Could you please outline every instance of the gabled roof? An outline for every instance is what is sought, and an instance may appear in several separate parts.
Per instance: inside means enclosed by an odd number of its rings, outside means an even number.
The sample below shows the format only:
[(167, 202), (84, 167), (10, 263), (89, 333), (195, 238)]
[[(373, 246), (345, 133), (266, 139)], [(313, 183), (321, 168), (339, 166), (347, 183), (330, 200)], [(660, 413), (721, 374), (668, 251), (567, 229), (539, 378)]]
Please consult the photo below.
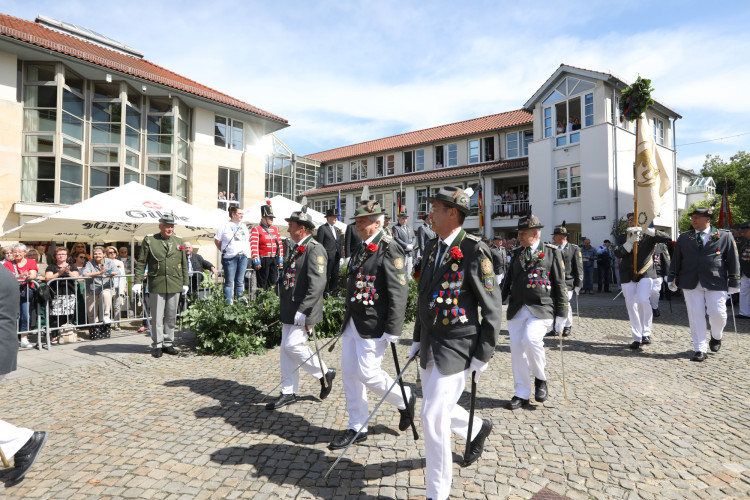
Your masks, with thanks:
[(39, 24), (4, 14), (0, 14), (0, 40), (9, 39), (75, 58), (88, 63), (162, 85), (252, 113), (265, 118), (287, 124), (287, 120), (244, 102), (231, 97), (143, 59), (136, 58), (50, 29)]
[[(569, 74), (595, 80), (602, 80), (606, 81), (619, 90), (622, 90), (629, 85), (626, 81), (612, 74), (575, 67), (563, 63), (557, 69), (545, 82), (529, 100), (524, 104), (523, 109), (532, 111), (537, 102), (544, 98), (557, 82), (559, 78), (565, 74)], [(664, 115), (676, 118), (683, 118), (678, 113), (664, 104), (655, 100), (653, 107), (658, 111)]]
[(327, 162), (347, 158), (368, 155), (379, 152), (407, 147), (494, 130), (523, 125), (532, 125), (532, 114), (524, 110), (517, 110), (430, 128), (329, 150), (304, 156), (308, 158), (323, 162)]
[(402, 182), (412, 184), (417, 182), (460, 177), (468, 175), (475, 175), (481, 173), (528, 168), (528, 158), (517, 159), (471, 165), (430, 170), (415, 174), (407, 174), (330, 185), (310, 190), (299, 195), (308, 196), (345, 191), (361, 190), (366, 185), (371, 189), (386, 186), (395, 186)]

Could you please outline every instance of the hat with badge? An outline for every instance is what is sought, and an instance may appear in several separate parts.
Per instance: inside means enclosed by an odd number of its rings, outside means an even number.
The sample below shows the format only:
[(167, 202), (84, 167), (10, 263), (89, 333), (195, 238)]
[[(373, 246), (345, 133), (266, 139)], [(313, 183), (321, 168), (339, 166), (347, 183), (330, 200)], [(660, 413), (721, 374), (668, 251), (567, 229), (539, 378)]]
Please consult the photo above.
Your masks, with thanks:
[(261, 217), (266, 217), (275, 218), (271, 204), (271, 200), (266, 200), (266, 204), (261, 206)]
[(432, 197), (427, 197), (427, 202), (433, 202), (437, 201), (447, 206), (457, 209), (466, 215), (470, 215), (470, 198), (473, 193), (473, 190), (468, 191), (452, 186), (444, 186)]
[(380, 203), (376, 200), (363, 199), (365, 200), (361, 200), (355, 210), (354, 219), (365, 216), (379, 215), (384, 214)]
[(519, 220), (517, 230), (535, 229), (540, 229), (544, 227), (538, 217), (532, 214), (531, 207), (530, 205), (527, 215), (520, 217)]
[(401, 218), (402, 217), (408, 217), (407, 211), (405, 207), (404, 208), (403, 207), (399, 213), (398, 213), (397, 217)]
[(334, 207), (335, 208), (330, 208), (326, 210), (325, 217), (338, 217), (339, 213), (338, 214), (338, 209)]
[(690, 215), (688, 216), (697, 215), (701, 215), (705, 217), (713, 218), (714, 207), (695, 207), (693, 211), (687, 215)]
[(566, 226), (566, 222), (564, 219), (562, 223), (560, 226), (555, 227), (553, 231), (553, 235), (562, 235), (567, 236), (568, 232)]
[(166, 214), (162, 214), (158, 221), (159, 223), (170, 224), (174, 225), (175, 224), (175, 220), (173, 212)]
[(302, 225), (306, 226), (311, 230), (315, 228), (315, 225), (311, 217), (307, 212), (308, 207), (306, 206), (302, 206), (300, 211), (296, 211), (291, 213), (290, 217), (285, 219), (286, 222), (295, 222)]

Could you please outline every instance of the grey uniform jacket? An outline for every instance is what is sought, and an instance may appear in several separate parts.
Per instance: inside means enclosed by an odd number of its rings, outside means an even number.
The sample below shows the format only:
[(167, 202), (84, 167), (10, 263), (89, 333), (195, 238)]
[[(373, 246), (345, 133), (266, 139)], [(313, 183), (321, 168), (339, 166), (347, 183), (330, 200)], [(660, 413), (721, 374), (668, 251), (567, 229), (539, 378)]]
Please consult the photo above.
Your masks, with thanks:
[(3, 266), (0, 270), (0, 295), (3, 299), (0, 303), (0, 375), (4, 375), (17, 369), (18, 338), (17, 335), (17, 320), (20, 308), (20, 295), (18, 282), (12, 273)]
[(407, 225), (403, 226), (398, 223), (391, 228), (394, 240), (402, 249), (407, 256), (411, 256), (414, 250), (408, 251), (406, 250), (408, 244), (415, 245), (416, 239), (413, 229)]
[[(349, 263), (347, 282), (346, 309), (342, 327), (342, 332), (351, 317), (361, 338), (380, 338), (385, 333), (399, 337), (402, 332), (406, 306), (408, 299), (408, 291), (404, 252), (398, 245), (393, 243), (393, 239), (381, 230), (371, 243), (378, 246), (377, 251), (373, 252), (360, 248), (354, 255)], [(362, 281), (370, 277), (371, 286), (368, 295), (374, 304), (365, 304), (365, 296), (356, 297), (367, 289), (357, 287), (357, 283)]]
[(665, 243), (658, 243), (654, 250), (654, 266), (656, 273), (658, 277), (665, 277), (668, 275), (671, 262), (671, 259), (669, 255), (668, 249)]
[(730, 287), (739, 287), (739, 264), (738, 251), (732, 235), (729, 231), (720, 230), (712, 226), (710, 230), (711, 236), (703, 247), (699, 249), (696, 238), (696, 231), (692, 229), (681, 234), (678, 238), (674, 248), (668, 281), (673, 282), (676, 278), (678, 286), (684, 289), (695, 289), (699, 282), (705, 290), (726, 290)]
[(568, 291), (572, 291), (575, 287), (582, 287), (583, 271), (583, 261), (580, 247), (571, 243), (567, 243), (565, 247), (562, 251), (562, 255), (564, 267), (566, 286)]
[(305, 325), (312, 326), (320, 322), (323, 318), (323, 296), (327, 281), (327, 254), (324, 246), (313, 238), (309, 238), (304, 245), (304, 253), (292, 250), (285, 262), (282, 273), (280, 289), (280, 313), (282, 323), (293, 324), (295, 315), (298, 311), (306, 315)]
[[(669, 241), (669, 235), (656, 229), (654, 237), (644, 234), (642, 236), (638, 243), (637, 257), (638, 259), (638, 270), (644, 278), (657, 278), (657, 271), (654, 265), (654, 256), (656, 245)], [(621, 283), (627, 283), (633, 281), (633, 250), (628, 252), (622, 247), (626, 241), (627, 235), (622, 234), (618, 236), (618, 247), (615, 251), (615, 255), (618, 257)]]
[(740, 252), (740, 262), (741, 272), (744, 277), (750, 278), (750, 240), (746, 240)]
[(512, 319), (524, 304), (537, 319), (548, 319), (567, 316), (569, 304), (566, 289), (565, 276), (563, 268), (562, 253), (555, 245), (541, 243), (534, 255), (538, 253), (538, 257), (532, 256), (531, 262), (527, 263), (523, 257), (524, 247), (518, 247), (513, 250), (509, 270), (504, 280), (502, 295), (504, 301), (509, 297), (507, 313), (508, 320)]
[(427, 243), (432, 239), (436, 237), (435, 233), (430, 227), (425, 224), (423, 224), (417, 229), (417, 233), (416, 237), (417, 241), (417, 246), (420, 251), (422, 256), (424, 256), (425, 248)]
[(353, 222), (346, 226), (344, 245), (343, 251), (345, 258), (351, 258), (357, 250), (361, 244), (362, 240), (358, 235), (355, 228), (355, 223)]
[(491, 253), (493, 264), (494, 271), (496, 275), (504, 274), (507, 266), (507, 255), (505, 249), (501, 247), (490, 246), (489, 249)]
[[(428, 347), (431, 348), (437, 370), (444, 375), (454, 374), (469, 369), (472, 357), (487, 363), (493, 355), (501, 325), (502, 313), (501, 297), (487, 246), (477, 238), (466, 233), (462, 228), (450, 246), (461, 249), (462, 257), (454, 260), (450, 249), (436, 270), (436, 255), (438, 248), (438, 238), (431, 240), (426, 247), (423, 268), (418, 287), (418, 311), (413, 336), (414, 342), (420, 342), (420, 364), (426, 369)], [(466, 321), (452, 321), (465, 315)], [(450, 283), (459, 285), (451, 290)], [(481, 322), (478, 314), (481, 306)], [(445, 302), (450, 297), (451, 305)], [(447, 317), (448, 324), (443, 323)]]

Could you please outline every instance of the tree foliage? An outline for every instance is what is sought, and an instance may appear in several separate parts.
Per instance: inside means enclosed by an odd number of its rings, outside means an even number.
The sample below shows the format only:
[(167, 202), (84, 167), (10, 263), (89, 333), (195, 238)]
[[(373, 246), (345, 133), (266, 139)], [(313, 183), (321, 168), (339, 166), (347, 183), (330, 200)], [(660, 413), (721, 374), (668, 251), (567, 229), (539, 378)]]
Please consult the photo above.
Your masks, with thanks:
[(700, 175), (706, 177), (712, 177), (716, 185), (718, 198), (716, 206), (717, 216), (723, 194), (727, 189), (732, 216), (734, 223), (750, 220), (750, 155), (744, 151), (740, 151), (731, 157), (728, 162), (723, 160), (719, 155), (707, 155)]
[[(692, 203), (680, 217), (678, 222), (679, 232), (681, 233), (690, 230), (691, 226), (691, 219), (690, 212), (691, 214), (696, 207), (709, 207), (715, 204), (715, 198), (710, 196), (696, 203)], [(714, 224), (718, 218), (718, 209), (719, 205), (717, 204), (712, 223)]]

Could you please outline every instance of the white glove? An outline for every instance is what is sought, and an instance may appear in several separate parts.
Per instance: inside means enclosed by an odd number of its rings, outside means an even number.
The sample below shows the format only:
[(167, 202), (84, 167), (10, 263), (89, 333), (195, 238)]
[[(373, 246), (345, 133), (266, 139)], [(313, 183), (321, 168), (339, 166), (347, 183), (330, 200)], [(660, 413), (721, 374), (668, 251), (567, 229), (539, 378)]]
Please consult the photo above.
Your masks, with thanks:
[(295, 314), (294, 321), (294, 325), (297, 326), (303, 326), (305, 325), (306, 315), (303, 313), (299, 311), (298, 310)]
[(648, 227), (648, 228), (644, 230), (644, 234), (648, 235), (649, 236), (655, 236), (655, 229), (652, 227)]
[(740, 288), (738, 287), (729, 287), (727, 293), (730, 295), (740, 293)]
[(673, 292), (677, 292), (678, 288), (678, 287), (675, 282), (676, 281), (671, 281), (673, 282), (669, 282), (668, 285), (669, 290)]
[(187, 285), (183, 285), (182, 290), (182, 295), (186, 295), (189, 290), (189, 286)]
[(579, 286), (575, 287), (574, 286), (574, 291), (575, 295), (579, 295), (579, 293), (581, 289), (581, 287)]
[(406, 246), (406, 250), (408, 251), (412, 251), (413, 249), (413, 244), (409, 244)]
[(628, 234), (629, 232), (629, 237), (633, 237), (632, 236), (633, 233), (638, 233), (642, 232), (642, 228), (640, 226), (636, 226), (634, 227), (628, 227), (627, 230)]
[(418, 355), (419, 355), (420, 349), (420, 342), (413, 342), (411, 348), (409, 356), (409, 360), (410, 359)]
[(563, 330), (565, 322), (566, 322), (567, 318), (563, 317), (556, 317), (555, 320), (554, 327), (554, 332), (559, 333)]
[(469, 368), (469, 372), (476, 372), (475, 380), (478, 381), (482, 373), (486, 370), (488, 366), (488, 362), (484, 362), (472, 357)]
[(132, 293), (136, 295), (137, 295), (141, 294), (143, 286), (142, 284), (134, 284), (132, 287)]
[(384, 332), (381, 338), (381, 339), (386, 341), (390, 343), (395, 343), (398, 341), (399, 337), (385, 333)]

